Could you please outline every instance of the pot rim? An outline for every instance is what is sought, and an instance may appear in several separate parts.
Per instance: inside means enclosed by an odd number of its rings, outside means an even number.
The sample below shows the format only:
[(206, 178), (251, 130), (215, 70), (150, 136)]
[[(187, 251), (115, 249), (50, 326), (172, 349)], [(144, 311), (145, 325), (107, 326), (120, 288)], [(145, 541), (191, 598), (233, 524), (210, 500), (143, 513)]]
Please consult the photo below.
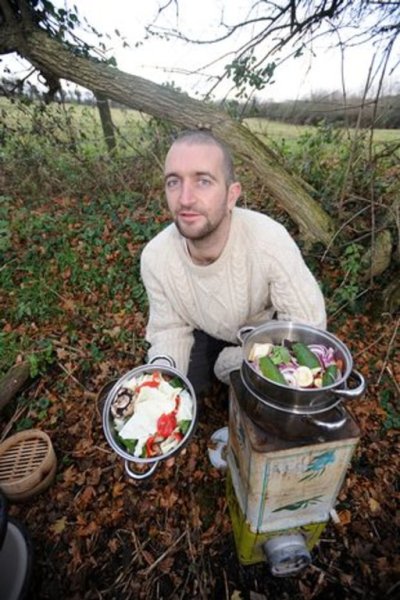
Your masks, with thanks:
[[(157, 364), (151, 364), (149, 363), (130, 370), (118, 379), (109, 391), (103, 407), (103, 412), (102, 419), (105, 436), (112, 449), (122, 458), (129, 462), (150, 465), (170, 458), (182, 450), (192, 436), (197, 423), (198, 412), (196, 395), (193, 387), (189, 380), (177, 369), (173, 366), (169, 366)], [(133, 377), (145, 374), (150, 374), (156, 371), (178, 377), (181, 379), (191, 396), (193, 403), (193, 415), (191, 423), (188, 430), (179, 444), (165, 454), (147, 458), (137, 457), (129, 453), (119, 445), (112, 431), (112, 426), (110, 414), (111, 404), (118, 390), (122, 387), (125, 382)]]
[[(326, 330), (322, 330), (308, 324), (291, 321), (272, 321), (257, 327), (252, 328), (246, 327), (239, 331), (238, 338), (240, 339), (240, 332), (246, 330), (247, 334), (242, 341), (243, 361), (255, 376), (283, 391), (290, 391), (298, 393), (305, 393), (308, 395), (321, 395), (321, 392), (327, 391), (339, 388), (345, 384), (353, 369), (353, 360), (350, 351), (344, 343), (332, 333)], [(247, 346), (253, 338), (257, 338), (264, 333), (271, 333), (282, 328), (282, 325), (287, 325), (289, 331), (306, 331), (322, 336), (332, 343), (335, 351), (339, 349), (345, 358), (345, 368), (340, 379), (329, 385), (319, 388), (304, 388), (285, 385), (270, 380), (262, 376), (248, 359), (248, 353), (245, 354), (245, 345)], [(267, 342), (271, 340), (262, 340)]]

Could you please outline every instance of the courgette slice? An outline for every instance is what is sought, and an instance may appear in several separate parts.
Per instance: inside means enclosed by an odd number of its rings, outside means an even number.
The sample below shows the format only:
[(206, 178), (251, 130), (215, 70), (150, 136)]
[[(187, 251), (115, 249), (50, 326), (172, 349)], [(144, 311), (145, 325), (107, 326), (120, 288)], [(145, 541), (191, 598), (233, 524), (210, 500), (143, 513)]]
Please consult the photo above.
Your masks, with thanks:
[(259, 365), (262, 373), (264, 377), (272, 381), (284, 385), (288, 385), (284, 377), (277, 366), (273, 362), (268, 356), (260, 358)]

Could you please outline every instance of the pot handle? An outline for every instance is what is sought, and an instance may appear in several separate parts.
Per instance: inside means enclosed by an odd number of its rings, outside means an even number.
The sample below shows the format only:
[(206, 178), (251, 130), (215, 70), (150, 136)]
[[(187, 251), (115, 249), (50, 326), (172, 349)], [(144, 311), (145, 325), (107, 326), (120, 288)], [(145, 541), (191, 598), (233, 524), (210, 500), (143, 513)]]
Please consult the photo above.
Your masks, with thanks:
[(255, 327), (251, 326), (242, 326), (237, 333), (237, 337), (240, 343), (243, 344), (247, 336), (253, 331), (254, 331)]
[(176, 365), (174, 359), (168, 355), (160, 354), (161, 355), (156, 355), (151, 358), (148, 362), (149, 365), (156, 363), (159, 364), (165, 364), (168, 366), (174, 367), (174, 369)]
[(340, 416), (339, 420), (333, 421), (324, 421), (317, 419), (313, 416), (309, 416), (306, 418), (311, 424), (319, 426), (329, 430), (335, 430), (340, 428), (344, 425), (347, 420), (347, 415), (343, 407), (339, 405), (334, 408), (339, 412)]
[(129, 461), (125, 461), (125, 470), (129, 477), (130, 477), (136, 480), (141, 480), (145, 479), (149, 477), (153, 474), (159, 463), (159, 461), (154, 462), (149, 469), (149, 470), (143, 473), (139, 473), (131, 469), (129, 465)]
[(366, 388), (366, 383), (365, 379), (362, 374), (355, 370), (354, 370), (349, 374), (349, 379), (352, 377), (359, 380), (358, 386), (354, 388), (350, 389), (333, 389), (329, 391), (336, 395), (346, 399), (351, 399), (356, 398), (362, 395)]

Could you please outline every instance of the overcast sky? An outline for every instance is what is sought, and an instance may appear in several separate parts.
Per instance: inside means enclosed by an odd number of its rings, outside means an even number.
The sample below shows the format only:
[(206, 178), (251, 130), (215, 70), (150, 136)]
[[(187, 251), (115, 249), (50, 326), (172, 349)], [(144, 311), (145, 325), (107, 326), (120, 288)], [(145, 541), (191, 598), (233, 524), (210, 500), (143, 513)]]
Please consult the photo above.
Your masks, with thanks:
[[(104, 37), (103, 40), (109, 50), (109, 56), (115, 55), (119, 69), (150, 79), (158, 84), (171, 81), (192, 95), (201, 94), (209, 90), (213, 82), (208, 76), (222, 73), (224, 66), (232, 60), (231, 51), (244, 40), (240, 37), (221, 45), (194, 45), (173, 40), (168, 41), (155, 38), (145, 39), (146, 33), (145, 27), (155, 20), (160, 5), (167, 4), (167, 0), (52, 0), (57, 7), (77, 5), (81, 18), (85, 17), (98, 31), (110, 35), (111, 39)], [(339, 50), (328, 50), (321, 42), (313, 45), (314, 56), (309, 52), (301, 58), (288, 60), (276, 73), (273, 83), (257, 94), (257, 98), (277, 100), (295, 99), (321, 92), (342, 91), (342, 68), (344, 72), (347, 93), (362, 93), (372, 55), (364, 48), (355, 49), (347, 54), (343, 64)], [(218, 27), (223, 13), (224, 22), (233, 23), (240, 17), (244, 18), (250, 2), (245, 0), (179, 0), (179, 25), (184, 28), (185, 33), (196, 38), (211, 38), (222, 30)], [(164, 11), (157, 22), (159, 26), (174, 27), (177, 23), (173, 1), (168, 11)], [(184, 75), (193, 72), (224, 55), (223, 59), (214, 65), (206, 68), (202, 74)], [(219, 88), (216, 94), (220, 96), (226, 93), (230, 86), (226, 85)], [(131, 46), (123, 49), (122, 38)], [(392, 85), (387, 79), (387, 91), (391, 91)], [(122, 37), (115, 36), (116, 28)]]

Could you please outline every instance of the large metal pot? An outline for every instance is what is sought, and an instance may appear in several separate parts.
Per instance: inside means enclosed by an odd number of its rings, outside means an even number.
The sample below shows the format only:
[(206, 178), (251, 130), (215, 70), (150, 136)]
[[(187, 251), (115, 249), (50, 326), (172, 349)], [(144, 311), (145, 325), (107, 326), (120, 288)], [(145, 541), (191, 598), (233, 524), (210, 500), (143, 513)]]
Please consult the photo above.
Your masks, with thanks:
[[(353, 369), (353, 360), (348, 348), (337, 337), (330, 333), (305, 324), (296, 323), (288, 321), (271, 321), (259, 327), (244, 327), (238, 331), (238, 338), (243, 348), (243, 360), (240, 371), (243, 384), (260, 402), (287, 413), (301, 414), (306, 415), (315, 414), (330, 410), (345, 399), (360, 397), (365, 390), (366, 384), (363, 376)], [(299, 341), (305, 344), (321, 344), (333, 348), (337, 358), (341, 359), (344, 365), (341, 378), (332, 384), (318, 389), (303, 389), (286, 386), (268, 380), (259, 374), (248, 359), (253, 343), (266, 343), (281, 344), (284, 339), (291, 341)], [(356, 380), (356, 387), (349, 389), (347, 385), (350, 380)]]
[[(198, 413), (196, 396), (193, 388), (190, 382), (180, 371), (175, 368), (175, 363), (171, 357), (165, 355), (154, 357), (148, 364), (138, 367), (128, 372), (116, 382), (108, 393), (103, 408), (103, 427), (106, 438), (112, 449), (121, 457), (125, 459), (125, 469), (127, 474), (132, 478), (138, 480), (142, 480), (149, 477), (153, 474), (159, 463), (179, 453), (188, 442), (193, 435), (197, 422)], [(117, 437), (115, 429), (113, 425), (111, 410), (111, 405), (120, 388), (124, 386), (128, 380), (146, 374), (150, 374), (156, 371), (173, 377), (177, 376), (182, 380), (189, 392), (193, 400), (193, 417), (189, 428), (181, 442), (173, 449), (160, 456), (146, 458), (136, 457), (131, 454), (117, 441)], [(144, 472), (135, 471), (129, 464), (149, 465), (149, 469)], [(159, 364), (161, 359), (164, 364)]]

